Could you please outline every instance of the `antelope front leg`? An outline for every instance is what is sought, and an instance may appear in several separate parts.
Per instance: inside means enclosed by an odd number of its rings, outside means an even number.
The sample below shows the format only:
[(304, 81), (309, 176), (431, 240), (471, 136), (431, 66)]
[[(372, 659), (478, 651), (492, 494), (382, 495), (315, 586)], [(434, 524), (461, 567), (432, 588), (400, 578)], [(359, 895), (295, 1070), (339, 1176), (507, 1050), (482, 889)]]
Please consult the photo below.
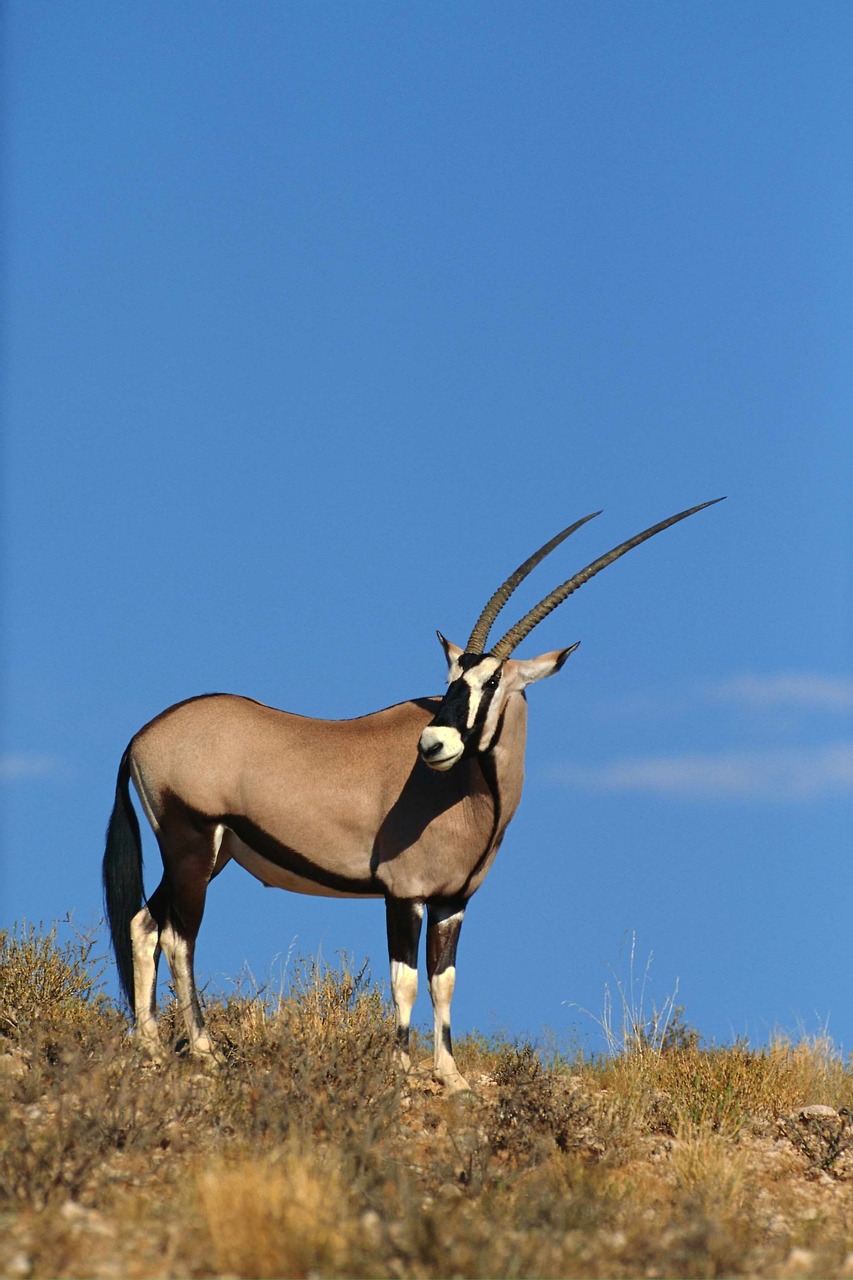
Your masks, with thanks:
[(450, 1007), (455, 985), (455, 963), (458, 940), (466, 903), (460, 899), (440, 904), (428, 904), (427, 967), (429, 986), (434, 1012), (434, 1040), (435, 1044), (434, 1075), (451, 1093), (470, 1089), (469, 1084), (458, 1070), (453, 1055), (450, 1022)]
[(401, 1065), (406, 1072), (410, 1070), (409, 1044), (411, 1012), (416, 999), (418, 983), (417, 965), (418, 949), (424, 911), (423, 902), (387, 898), (386, 903), (386, 916), (392, 995), (395, 1013), (396, 1033), (396, 1051)]

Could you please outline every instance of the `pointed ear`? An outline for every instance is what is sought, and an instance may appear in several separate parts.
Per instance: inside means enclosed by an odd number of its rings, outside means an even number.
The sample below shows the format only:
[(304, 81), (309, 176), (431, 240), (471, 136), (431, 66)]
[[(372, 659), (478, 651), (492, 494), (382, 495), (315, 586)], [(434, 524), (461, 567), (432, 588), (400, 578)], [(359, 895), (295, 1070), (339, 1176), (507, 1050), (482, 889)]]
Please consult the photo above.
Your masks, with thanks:
[(463, 650), (458, 647), (444, 637), (439, 630), (436, 633), (444, 651), (448, 667), (450, 667), (461, 657)]
[(552, 675), (559, 671), (569, 656), (578, 647), (580, 642), (567, 648), (550, 652), (535, 658), (527, 660), (516, 660), (514, 664), (523, 686)]

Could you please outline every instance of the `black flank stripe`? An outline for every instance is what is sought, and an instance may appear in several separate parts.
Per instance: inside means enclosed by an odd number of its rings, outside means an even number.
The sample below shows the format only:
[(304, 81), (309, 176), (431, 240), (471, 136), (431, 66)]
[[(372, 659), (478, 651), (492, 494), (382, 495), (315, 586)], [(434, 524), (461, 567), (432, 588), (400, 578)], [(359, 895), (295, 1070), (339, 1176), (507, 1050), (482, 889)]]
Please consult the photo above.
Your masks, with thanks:
[(308, 857), (280, 843), (246, 817), (229, 815), (221, 820), (248, 846), (275, 866), (299, 876), (308, 881), (347, 894), (364, 894), (375, 896), (381, 892), (381, 887), (373, 878), (355, 879), (337, 874), (312, 862)]

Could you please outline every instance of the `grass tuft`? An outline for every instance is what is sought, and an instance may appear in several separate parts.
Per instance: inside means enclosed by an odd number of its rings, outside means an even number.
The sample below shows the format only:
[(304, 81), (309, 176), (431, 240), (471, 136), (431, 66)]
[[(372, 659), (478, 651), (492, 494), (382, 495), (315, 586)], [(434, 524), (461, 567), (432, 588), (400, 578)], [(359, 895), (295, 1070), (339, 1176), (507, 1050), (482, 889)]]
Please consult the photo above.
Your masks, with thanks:
[(306, 1148), (297, 1140), (260, 1156), (244, 1150), (219, 1159), (196, 1178), (199, 1206), (211, 1240), (215, 1272), (244, 1277), (343, 1275), (362, 1234), (354, 1198), (335, 1152), (321, 1148)]

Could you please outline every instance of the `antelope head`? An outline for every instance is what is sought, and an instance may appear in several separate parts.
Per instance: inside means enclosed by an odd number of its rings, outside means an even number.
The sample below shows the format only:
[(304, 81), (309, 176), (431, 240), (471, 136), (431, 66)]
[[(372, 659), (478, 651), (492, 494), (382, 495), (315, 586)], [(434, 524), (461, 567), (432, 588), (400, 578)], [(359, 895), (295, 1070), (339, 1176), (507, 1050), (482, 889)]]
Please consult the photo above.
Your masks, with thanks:
[(484, 607), (463, 650), (438, 633), (448, 664), (448, 687), (436, 714), (419, 739), (420, 758), (434, 770), (446, 771), (464, 756), (488, 751), (494, 743), (507, 700), (529, 684), (558, 672), (579, 643), (527, 660), (509, 657), (540, 621), (602, 569), (659, 532), (722, 499), (715, 499), (672, 516), (613, 548), (549, 593), (486, 652), (486, 641), (496, 617), (520, 583), (559, 543), (601, 512), (587, 515), (556, 535), (515, 570), (496, 591)]

